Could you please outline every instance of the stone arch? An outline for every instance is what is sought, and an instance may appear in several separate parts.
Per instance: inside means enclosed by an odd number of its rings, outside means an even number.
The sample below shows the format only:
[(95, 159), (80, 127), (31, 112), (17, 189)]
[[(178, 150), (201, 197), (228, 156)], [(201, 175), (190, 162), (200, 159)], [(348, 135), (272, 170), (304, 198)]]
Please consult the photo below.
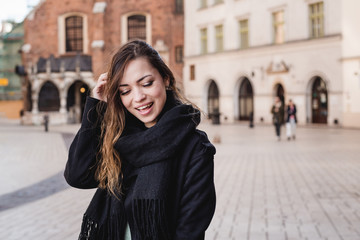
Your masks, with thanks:
[(305, 101), (306, 111), (306, 121), (307, 123), (311, 123), (312, 121), (312, 104), (311, 100), (312, 96), (312, 88), (315, 81), (316, 77), (320, 77), (325, 83), (328, 92), (328, 94), (331, 88), (331, 84), (327, 75), (324, 73), (320, 71), (313, 71), (308, 74), (307, 73), (306, 79), (308, 79), (306, 87), (306, 97)]
[(234, 97), (235, 115), (235, 119), (240, 120), (249, 120), (250, 116), (254, 114), (254, 90), (252, 82), (250, 78), (246, 76), (242, 76), (237, 82), (235, 88)]
[(54, 111), (59, 111), (60, 109), (60, 92), (58, 88), (52, 81), (48, 80), (49, 81), (45, 81), (39, 89), (38, 100), (38, 107), (39, 111), (47, 111), (45, 112)]
[(273, 98), (275, 97), (279, 97), (283, 105), (285, 106), (285, 100), (286, 92), (284, 86), (281, 82), (277, 82), (274, 86), (273, 91)]
[(215, 112), (219, 113), (220, 111), (220, 93), (218, 85), (215, 80), (209, 80), (207, 84), (206, 91), (207, 107), (206, 107), (208, 115), (209, 114), (211, 114)]
[(87, 84), (80, 80), (75, 80), (67, 89), (66, 96), (67, 94), (66, 103), (66, 107), (68, 114), (68, 122), (73, 123), (80, 123), (81, 121), (84, 110), (86, 99), (90, 92), (90, 88)]
[(328, 104), (329, 106), (328, 99), (328, 91), (329, 93), (328, 85), (328, 81), (321, 76), (315, 75), (309, 80), (307, 88), (307, 100), (306, 98), (307, 103), (306, 108), (307, 106), (307, 122), (327, 124), (328, 120)]
[(283, 83), (281, 81), (277, 81), (279, 82), (275, 83), (273, 90), (273, 95), (272, 99), (274, 103), (274, 97), (279, 97), (283, 107), (284, 107), (284, 120), (285, 118), (285, 107), (286, 103), (285, 105), (286, 92)]

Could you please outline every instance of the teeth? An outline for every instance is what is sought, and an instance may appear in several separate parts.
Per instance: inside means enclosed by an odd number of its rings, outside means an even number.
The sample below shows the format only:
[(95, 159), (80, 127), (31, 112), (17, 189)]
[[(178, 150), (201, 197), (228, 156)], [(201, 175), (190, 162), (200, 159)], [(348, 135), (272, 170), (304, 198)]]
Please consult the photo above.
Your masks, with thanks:
[(147, 108), (151, 106), (151, 102), (150, 104), (137, 108), (138, 110), (142, 110)]

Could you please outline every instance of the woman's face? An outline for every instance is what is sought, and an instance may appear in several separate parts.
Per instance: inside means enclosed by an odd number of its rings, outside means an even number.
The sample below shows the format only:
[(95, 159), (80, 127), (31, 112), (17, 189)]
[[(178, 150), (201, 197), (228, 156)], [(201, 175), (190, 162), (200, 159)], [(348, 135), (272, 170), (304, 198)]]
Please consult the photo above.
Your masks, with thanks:
[(137, 58), (137, 59), (130, 61), (124, 70), (124, 75), (120, 82), (120, 88), (119, 86), (121, 100), (126, 109), (137, 118), (145, 124), (145, 126), (149, 128), (155, 125), (158, 117), (164, 107), (166, 100), (166, 85), (169, 81), (164, 82), (164, 80), (156, 68), (151, 65), (147, 59), (143, 58)]

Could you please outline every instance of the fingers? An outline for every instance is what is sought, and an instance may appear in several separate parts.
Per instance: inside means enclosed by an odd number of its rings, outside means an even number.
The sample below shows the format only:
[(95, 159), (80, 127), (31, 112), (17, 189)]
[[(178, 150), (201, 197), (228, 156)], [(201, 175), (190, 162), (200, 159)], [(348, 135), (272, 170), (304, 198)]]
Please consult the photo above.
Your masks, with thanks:
[(100, 80), (102, 81), (98, 81), (98, 83), (97, 83), (95, 88), (98, 88), (103, 89), (103, 86), (108, 82), (105, 80)]
[(102, 74), (101, 74), (98, 79), (98, 84), (100, 82), (107, 81), (108, 72), (107, 74), (107, 72)]
[(104, 73), (99, 76), (99, 77), (95, 87), (94, 88), (92, 92), (93, 97), (102, 101), (105, 101), (106, 103), (106, 97), (104, 96), (104, 92), (105, 86), (107, 82), (107, 73)]

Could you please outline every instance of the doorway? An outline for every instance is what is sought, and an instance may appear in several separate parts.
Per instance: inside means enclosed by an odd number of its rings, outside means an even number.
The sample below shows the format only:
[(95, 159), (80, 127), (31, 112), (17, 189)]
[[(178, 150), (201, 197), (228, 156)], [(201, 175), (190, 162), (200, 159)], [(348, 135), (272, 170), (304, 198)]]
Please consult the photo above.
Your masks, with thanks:
[(316, 77), (313, 84), (312, 89), (311, 99), (312, 117), (312, 123), (316, 123), (327, 124), (328, 108), (328, 97), (327, 88), (325, 82), (322, 78), (318, 77)]
[(244, 79), (241, 84), (239, 90), (239, 120), (249, 120), (251, 116), (253, 113), (253, 89), (250, 82), (248, 78), (244, 78)]

